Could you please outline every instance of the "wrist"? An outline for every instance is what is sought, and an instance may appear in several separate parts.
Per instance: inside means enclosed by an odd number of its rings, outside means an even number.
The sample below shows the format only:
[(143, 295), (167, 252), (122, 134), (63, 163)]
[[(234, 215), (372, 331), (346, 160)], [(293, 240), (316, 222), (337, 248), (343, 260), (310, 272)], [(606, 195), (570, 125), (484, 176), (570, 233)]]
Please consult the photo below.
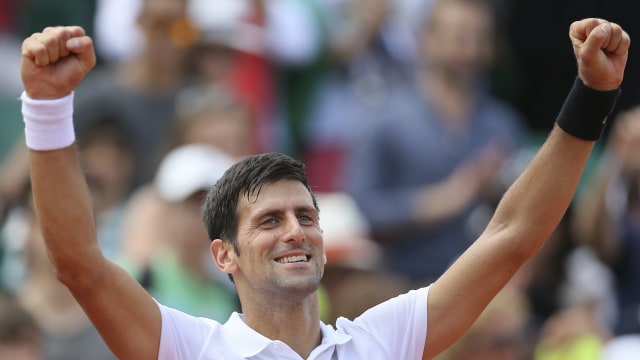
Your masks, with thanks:
[(27, 147), (33, 150), (44, 151), (61, 149), (72, 145), (75, 140), (75, 134), (73, 126), (73, 92), (61, 98), (55, 99), (33, 99), (23, 92), (20, 98), (22, 102), (22, 113), (25, 126), (25, 138)]
[(599, 139), (605, 127), (607, 118), (610, 114), (621, 91), (619, 88), (611, 90), (596, 90), (584, 84), (580, 77), (577, 77), (567, 97), (557, 118), (556, 122), (560, 128), (569, 134), (584, 140), (594, 141)]

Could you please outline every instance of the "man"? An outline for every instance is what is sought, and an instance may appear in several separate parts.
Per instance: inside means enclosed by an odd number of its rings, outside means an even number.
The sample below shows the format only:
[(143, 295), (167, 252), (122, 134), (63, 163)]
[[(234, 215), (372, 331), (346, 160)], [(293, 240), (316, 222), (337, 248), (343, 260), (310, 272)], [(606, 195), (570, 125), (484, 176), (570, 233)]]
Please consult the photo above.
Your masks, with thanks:
[(346, 359), (431, 359), (452, 344), (469, 326), (516, 271), (528, 259), (535, 254), (562, 217), (574, 193), (582, 171), (621, 84), (630, 40), (619, 25), (598, 19), (587, 19), (573, 23), (569, 33), (577, 59), (579, 77), (553, 131), (528, 168), (506, 193), (490, 224), (480, 238), (432, 285), (397, 297), (367, 311), (354, 321), (339, 319), (335, 330), (319, 322), (317, 290), (323, 272), (324, 252), (317, 206), (303, 172), (303, 165), (283, 155), (272, 154), (250, 157), (231, 167), (208, 195), (203, 211), (211, 239), (212, 256), (217, 266), (234, 279), (244, 315), (235, 314), (225, 325), (207, 319), (197, 319), (157, 304), (126, 272), (103, 257), (97, 244), (89, 195), (73, 149), (72, 92), (96, 62), (91, 39), (79, 27), (48, 28), (23, 41), (21, 72), (25, 89), (22, 97), (26, 140), (30, 153), (34, 197), (49, 255), (59, 278), (75, 296), (118, 359), (205, 359), (277, 358)]
[(616, 315), (614, 319), (613, 330), (617, 336), (632, 333), (640, 333), (640, 266), (640, 182), (640, 108), (635, 107), (619, 115), (615, 120), (602, 155), (595, 166), (592, 179), (581, 192), (576, 209), (578, 239), (591, 248), (602, 262), (610, 270), (613, 277), (614, 293), (613, 297), (616, 301)]
[(135, 55), (125, 61), (115, 63), (97, 68), (86, 79), (77, 93), (75, 110), (76, 116), (76, 130), (85, 131), (107, 116), (118, 122), (125, 132), (136, 139), (133, 148), (136, 164), (133, 181), (136, 188), (152, 180), (157, 165), (170, 141), (176, 97), (179, 92), (188, 82), (188, 63), (189, 53), (197, 30), (188, 21), (188, 0), (141, 0), (138, 7), (130, 3), (127, 5), (137, 8), (136, 21), (142, 36), (143, 44)]
[(516, 111), (490, 93), (487, 85), (488, 73), (496, 53), (495, 35), (498, 31), (491, 2), (480, 0), (437, 0), (430, 6), (418, 37), (420, 51), (413, 82), (404, 84), (403, 90), (387, 95), (384, 108), (378, 111), (379, 121), (368, 121), (368, 126), (351, 149), (347, 166), (346, 187), (371, 225), (372, 235), (384, 248), (384, 266), (390, 271), (419, 284), (429, 283), (438, 278), (449, 266), (481, 233), (487, 220), (482, 214), (491, 212), (503, 189), (505, 165), (521, 146), (524, 133), (519, 116)]
[[(200, 205), (207, 191), (234, 162), (227, 154), (212, 146), (201, 144), (187, 144), (173, 149), (161, 160), (152, 185), (144, 187), (135, 196), (136, 202), (127, 214), (130, 222), (126, 236), (128, 242), (121, 262), (139, 281), (158, 302), (189, 314), (224, 322), (234, 311), (240, 310), (234, 287), (214, 265), (208, 255), (208, 235), (200, 214)], [(148, 247), (144, 253), (128, 250), (142, 246)]]

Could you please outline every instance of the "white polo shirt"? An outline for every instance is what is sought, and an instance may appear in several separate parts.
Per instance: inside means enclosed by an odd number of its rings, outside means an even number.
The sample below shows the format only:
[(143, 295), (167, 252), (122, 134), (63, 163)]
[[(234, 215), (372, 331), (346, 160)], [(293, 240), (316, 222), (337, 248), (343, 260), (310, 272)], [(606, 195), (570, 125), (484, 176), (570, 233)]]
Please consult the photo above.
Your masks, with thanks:
[[(329, 360), (346, 360), (421, 359), (427, 334), (427, 287), (406, 293), (384, 302), (368, 310), (353, 321), (343, 318), (337, 320), (335, 329), (321, 322), (322, 343), (313, 350), (308, 359)], [(255, 331), (244, 323), (241, 314), (234, 313), (224, 325), (206, 318), (197, 318), (159, 304), (162, 316), (162, 326), (159, 359), (222, 359), (226, 360), (245, 359), (265, 360), (272, 359), (301, 360), (301, 357), (282, 341), (269, 339)]]

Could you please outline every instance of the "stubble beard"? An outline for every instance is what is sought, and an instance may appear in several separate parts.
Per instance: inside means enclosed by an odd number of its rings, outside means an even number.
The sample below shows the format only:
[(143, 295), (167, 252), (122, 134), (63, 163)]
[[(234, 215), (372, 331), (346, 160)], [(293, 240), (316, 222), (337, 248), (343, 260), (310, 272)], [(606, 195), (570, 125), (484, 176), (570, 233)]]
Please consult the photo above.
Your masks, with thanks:
[(288, 297), (295, 298), (303, 298), (316, 292), (320, 285), (323, 274), (323, 265), (316, 264), (314, 271), (310, 274), (296, 275), (282, 274), (272, 269), (269, 276), (271, 284), (276, 291)]

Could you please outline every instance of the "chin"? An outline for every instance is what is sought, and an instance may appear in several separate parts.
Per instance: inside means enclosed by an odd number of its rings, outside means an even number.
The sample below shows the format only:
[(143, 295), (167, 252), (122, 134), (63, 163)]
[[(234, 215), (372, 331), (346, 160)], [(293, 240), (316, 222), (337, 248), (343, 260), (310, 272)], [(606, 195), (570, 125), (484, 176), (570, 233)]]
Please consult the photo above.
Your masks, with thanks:
[(287, 279), (281, 278), (277, 280), (275, 286), (286, 291), (291, 294), (299, 294), (305, 296), (316, 292), (320, 285), (321, 276), (317, 275), (303, 278), (299, 277), (294, 279), (290, 278)]

